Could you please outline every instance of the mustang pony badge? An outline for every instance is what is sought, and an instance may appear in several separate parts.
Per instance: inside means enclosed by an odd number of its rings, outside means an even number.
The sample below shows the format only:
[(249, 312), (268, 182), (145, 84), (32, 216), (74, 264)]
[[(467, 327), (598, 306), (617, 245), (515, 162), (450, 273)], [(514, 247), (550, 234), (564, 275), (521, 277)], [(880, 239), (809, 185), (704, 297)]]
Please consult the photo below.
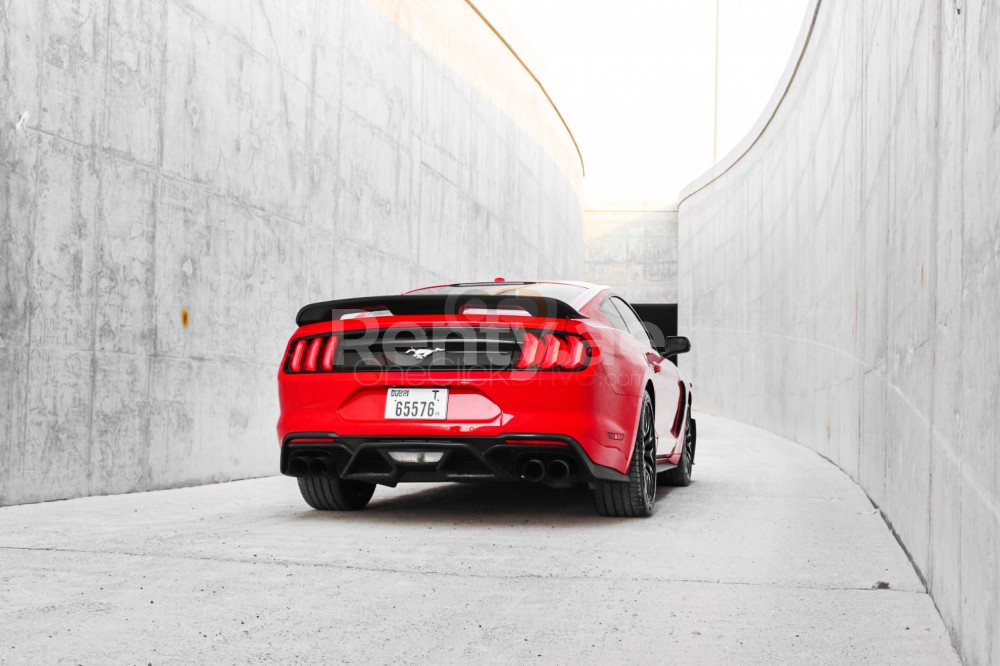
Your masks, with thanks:
[(414, 348), (410, 348), (404, 354), (412, 354), (416, 360), (421, 360), (438, 351), (445, 351), (441, 348), (426, 349), (422, 349), (418, 350)]

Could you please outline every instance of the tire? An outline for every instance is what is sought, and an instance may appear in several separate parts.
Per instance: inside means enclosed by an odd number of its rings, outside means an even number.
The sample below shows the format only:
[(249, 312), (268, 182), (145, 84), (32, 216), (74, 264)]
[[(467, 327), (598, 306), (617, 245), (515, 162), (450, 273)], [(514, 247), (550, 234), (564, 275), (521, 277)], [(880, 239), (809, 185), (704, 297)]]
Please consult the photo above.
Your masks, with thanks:
[(342, 480), (338, 477), (329, 477), (312, 476), (298, 478), (298, 485), (303, 498), (313, 509), (328, 511), (353, 511), (363, 509), (369, 502), (374, 492), (375, 484), (366, 482)]
[(697, 435), (696, 434), (696, 422), (693, 418), (689, 420), (680, 462), (678, 466), (659, 475), (658, 480), (663, 485), (685, 487), (690, 485), (692, 476)]
[(609, 482), (597, 481), (593, 489), (593, 497), (595, 508), (600, 515), (611, 517), (646, 517), (652, 514), (656, 495), (656, 446), (653, 407), (650, 395), (645, 392), (640, 413), (640, 421), (629, 469), (628, 482)]

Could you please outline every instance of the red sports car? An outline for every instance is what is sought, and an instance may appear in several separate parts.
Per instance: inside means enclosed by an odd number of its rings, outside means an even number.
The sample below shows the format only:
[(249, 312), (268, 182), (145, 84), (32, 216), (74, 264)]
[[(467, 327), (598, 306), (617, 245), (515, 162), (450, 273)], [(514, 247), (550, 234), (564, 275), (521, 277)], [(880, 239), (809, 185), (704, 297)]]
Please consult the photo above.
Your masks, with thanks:
[(696, 442), (695, 422), (691, 417), (691, 388), (667, 357), (691, 349), (686, 337), (670, 337), (654, 341), (632, 307), (607, 287), (579, 282), (498, 281), (434, 286), (398, 295), (326, 301), (301, 308), (278, 375), (281, 414), (277, 428), (281, 446), (280, 472), (297, 478), (304, 501), (318, 510), (357, 510), (367, 505), (377, 484), (441, 481), (521, 481), (561, 487), (589, 484), (598, 513), (609, 516), (647, 516), (653, 511), (657, 482), (685, 486), (690, 482)]

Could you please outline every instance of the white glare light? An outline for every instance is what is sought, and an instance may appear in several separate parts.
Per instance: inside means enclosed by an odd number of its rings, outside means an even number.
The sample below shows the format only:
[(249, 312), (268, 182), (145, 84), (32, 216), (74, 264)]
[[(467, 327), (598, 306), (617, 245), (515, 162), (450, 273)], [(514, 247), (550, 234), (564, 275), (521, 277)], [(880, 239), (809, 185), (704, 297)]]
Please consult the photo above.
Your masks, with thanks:
[(438, 451), (389, 451), (389, 456), (394, 460), (401, 463), (438, 463), (442, 458), (444, 452)]

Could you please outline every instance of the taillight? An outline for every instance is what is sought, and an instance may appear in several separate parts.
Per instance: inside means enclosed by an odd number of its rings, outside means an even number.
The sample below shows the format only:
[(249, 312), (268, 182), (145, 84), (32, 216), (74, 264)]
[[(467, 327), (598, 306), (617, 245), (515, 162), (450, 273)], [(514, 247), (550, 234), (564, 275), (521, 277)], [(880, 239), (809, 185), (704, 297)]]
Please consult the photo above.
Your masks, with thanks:
[(521, 347), (521, 354), (516, 366), (518, 368), (527, 368), (537, 364), (540, 360), (543, 347), (539, 337), (530, 332), (525, 332), (523, 341)]
[[(563, 370), (576, 371), (587, 366), (594, 351), (586, 340), (579, 334), (536, 330), (524, 331), (519, 346), (514, 348), (514, 358), (507, 362), (513, 362), (515, 369)], [(331, 372), (355, 365), (356, 359), (350, 355), (358, 353), (349, 344), (345, 347), (341, 340), (342, 334), (322, 334), (293, 340), (285, 360), (284, 371), (291, 374)], [(382, 348), (375, 345), (376, 354)]]
[(333, 371), (339, 336), (324, 335), (305, 339), (298, 339), (293, 343), (287, 356), (286, 371), (292, 373), (327, 371)]
[(568, 337), (568, 351), (566, 355), (566, 359), (562, 367), (569, 368), (581, 367), (584, 363), (586, 348), (585, 344), (581, 338), (574, 336)]
[(322, 369), (328, 371), (332, 370), (336, 350), (339, 338), (336, 336), (330, 336), (326, 344), (323, 354), (321, 364)]
[(553, 333), (547, 333), (537, 334), (526, 331), (521, 346), (521, 354), (515, 366), (519, 369), (537, 368), (546, 370), (555, 369), (578, 370), (586, 366), (591, 352), (587, 342), (581, 337), (575, 334)]
[(289, 366), (289, 370), (293, 372), (300, 372), (302, 361), (306, 345), (306, 340), (300, 340), (296, 342), (290, 355)]
[(313, 372), (316, 370), (322, 338), (317, 337), (310, 341), (306, 355), (305, 366), (305, 371)]
[(540, 368), (544, 369), (548, 369), (556, 366), (559, 359), (559, 355), (561, 350), (561, 340), (550, 334), (544, 335), (545, 345), (545, 353), (540, 364)]

